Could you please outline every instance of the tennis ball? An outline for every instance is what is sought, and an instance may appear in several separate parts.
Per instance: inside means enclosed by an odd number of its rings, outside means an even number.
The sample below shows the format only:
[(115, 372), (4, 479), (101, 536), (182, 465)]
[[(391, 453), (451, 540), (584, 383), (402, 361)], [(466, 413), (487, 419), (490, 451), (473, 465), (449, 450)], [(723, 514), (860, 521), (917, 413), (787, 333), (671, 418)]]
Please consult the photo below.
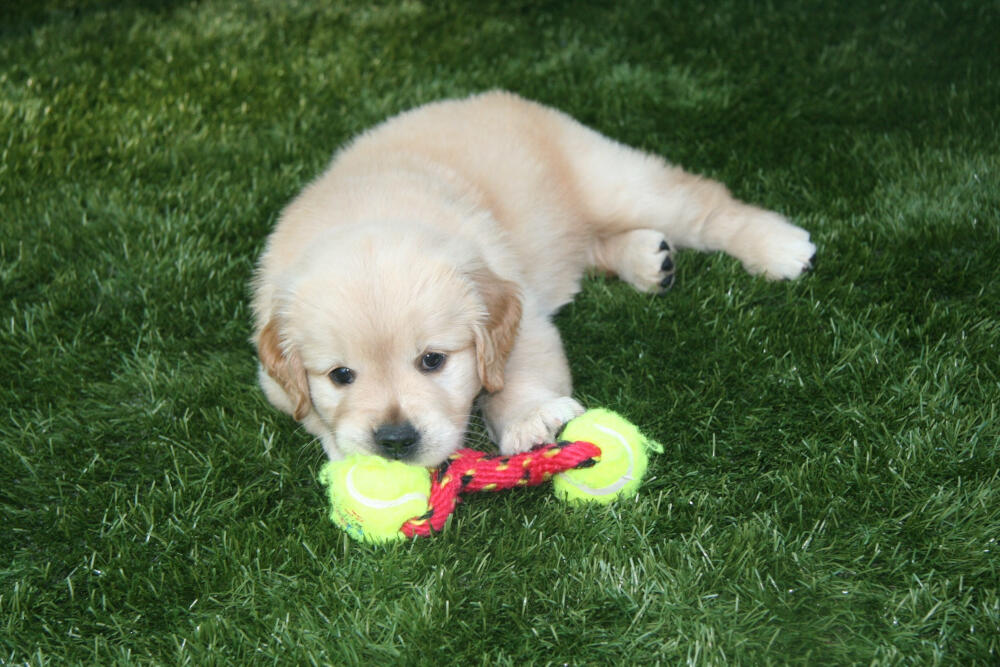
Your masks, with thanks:
[(627, 497), (635, 494), (647, 469), (649, 450), (660, 452), (662, 448), (659, 444), (645, 437), (637, 427), (620, 415), (605, 409), (591, 409), (568, 423), (559, 437), (565, 441), (588, 441), (601, 448), (601, 455), (597, 463), (590, 467), (572, 469), (557, 475), (553, 478), (554, 492), (560, 499), (571, 502), (594, 502), (607, 504), (621, 497)]
[(326, 485), (330, 507), (330, 519), (356, 540), (376, 543), (406, 539), (400, 528), (405, 522), (427, 512), (431, 484), (429, 470), (423, 467), (409, 465), (375, 456), (359, 456), (326, 463), (321, 469), (319, 475), (320, 482)]

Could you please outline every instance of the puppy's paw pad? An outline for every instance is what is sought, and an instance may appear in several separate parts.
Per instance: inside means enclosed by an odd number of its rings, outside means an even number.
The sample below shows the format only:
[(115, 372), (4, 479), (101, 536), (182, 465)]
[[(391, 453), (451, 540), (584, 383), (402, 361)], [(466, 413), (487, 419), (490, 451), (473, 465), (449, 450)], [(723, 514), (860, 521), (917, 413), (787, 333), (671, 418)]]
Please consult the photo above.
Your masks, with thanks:
[(642, 292), (659, 293), (671, 288), (674, 278), (674, 266), (670, 246), (663, 234), (657, 231), (648, 229), (639, 229), (622, 234), (620, 239), (618, 276)]
[(751, 217), (746, 221), (743, 231), (738, 236), (740, 258), (748, 272), (755, 274), (762, 274), (771, 280), (794, 279), (810, 269), (816, 253), (816, 247), (810, 240), (810, 236), (807, 231), (792, 224), (776, 213), (762, 211)]
[(504, 427), (500, 437), (499, 448), (502, 454), (510, 455), (526, 451), (538, 445), (553, 442), (565, 423), (584, 412), (584, 408), (575, 400), (569, 397), (560, 397), (544, 402), (538, 407), (529, 411), (520, 418)]

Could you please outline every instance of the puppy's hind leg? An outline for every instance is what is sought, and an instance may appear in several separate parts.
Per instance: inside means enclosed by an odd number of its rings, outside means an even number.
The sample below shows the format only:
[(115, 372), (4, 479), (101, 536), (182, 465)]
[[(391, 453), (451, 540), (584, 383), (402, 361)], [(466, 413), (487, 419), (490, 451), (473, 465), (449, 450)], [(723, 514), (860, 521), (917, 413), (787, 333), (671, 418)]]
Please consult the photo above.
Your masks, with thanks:
[[(660, 232), (670, 248), (692, 248), (704, 251), (723, 251), (740, 260), (749, 272), (762, 274), (772, 279), (795, 278), (808, 269), (816, 249), (806, 231), (790, 223), (780, 215), (739, 201), (720, 183), (693, 175), (668, 164), (660, 158), (619, 144), (575, 122), (563, 126), (562, 141), (577, 180), (576, 186), (596, 238), (592, 254), (596, 267), (616, 273), (645, 291), (652, 291), (655, 278), (655, 260), (650, 260), (648, 253), (662, 252), (659, 237), (649, 232)], [(637, 249), (645, 238), (648, 251)], [(628, 276), (637, 274), (641, 277), (636, 281)]]

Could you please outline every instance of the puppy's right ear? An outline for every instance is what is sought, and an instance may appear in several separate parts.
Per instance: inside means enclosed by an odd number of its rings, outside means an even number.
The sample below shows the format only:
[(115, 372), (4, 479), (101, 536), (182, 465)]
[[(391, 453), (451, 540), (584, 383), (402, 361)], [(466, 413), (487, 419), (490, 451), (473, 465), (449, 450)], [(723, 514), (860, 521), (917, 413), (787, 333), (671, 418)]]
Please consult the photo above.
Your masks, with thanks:
[(289, 400), (290, 412), (296, 420), (302, 420), (308, 413), (311, 408), (310, 394), (305, 369), (297, 353), (285, 349), (281, 341), (279, 325), (276, 318), (272, 318), (260, 332), (257, 342), (258, 355), (262, 365), (267, 374), (276, 381), (285, 392)]

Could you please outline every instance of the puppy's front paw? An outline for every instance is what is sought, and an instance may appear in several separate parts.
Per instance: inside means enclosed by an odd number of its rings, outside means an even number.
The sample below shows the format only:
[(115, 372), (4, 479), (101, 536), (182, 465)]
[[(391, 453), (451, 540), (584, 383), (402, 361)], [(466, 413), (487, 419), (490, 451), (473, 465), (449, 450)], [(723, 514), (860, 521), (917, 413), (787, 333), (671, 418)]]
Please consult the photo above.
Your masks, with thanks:
[(809, 232), (792, 224), (776, 213), (755, 209), (748, 213), (743, 223), (743, 227), (734, 240), (737, 246), (733, 254), (740, 258), (747, 271), (754, 274), (762, 274), (773, 280), (797, 278), (804, 272), (812, 268), (812, 262), (816, 252), (816, 246), (811, 242)]
[(499, 447), (501, 454), (510, 455), (526, 451), (537, 445), (552, 442), (565, 423), (584, 412), (584, 408), (575, 400), (569, 397), (560, 397), (545, 402), (536, 408), (530, 410), (520, 418), (503, 427), (500, 436)]

